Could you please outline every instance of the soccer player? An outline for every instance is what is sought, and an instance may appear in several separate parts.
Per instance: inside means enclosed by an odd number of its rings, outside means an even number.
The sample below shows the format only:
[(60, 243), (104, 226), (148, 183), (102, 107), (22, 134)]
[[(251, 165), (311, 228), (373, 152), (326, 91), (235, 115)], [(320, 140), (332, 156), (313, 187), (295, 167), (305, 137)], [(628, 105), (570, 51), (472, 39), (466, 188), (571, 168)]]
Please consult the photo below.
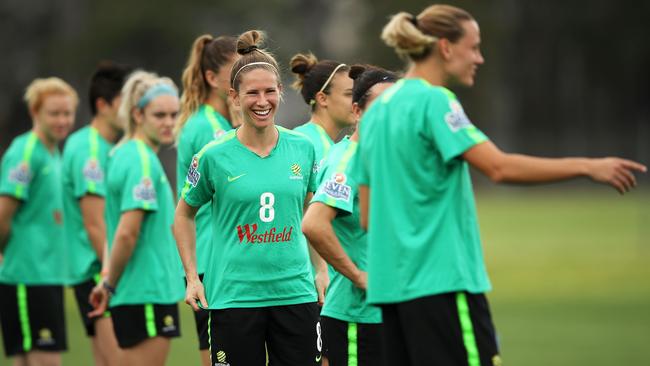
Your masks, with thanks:
[[(177, 193), (180, 197), (187, 172), (193, 157), (205, 145), (212, 140), (219, 137), (232, 128), (226, 117), (230, 118), (231, 113), (228, 101), (228, 94), (230, 87), (229, 75), (233, 64), (239, 57), (236, 51), (236, 38), (223, 36), (215, 38), (209, 35), (202, 35), (195, 40), (183, 76), (183, 93), (181, 97), (181, 114), (175, 127), (175, 133), (177, 137)], [(197, 270), (201, 280), (206, 269), (207, 253), (212, 239), (211, 212), (209, 205), (204, 205), (198, 211), (196, 217)], [(202, 362), (206, 366), (210, 366), (208, 334), (208, 315), (206, 310), (200, 310), (194, 313)]]
[[(371, 365), (379, 366), (384, 364), (382, 337), (381, 312), (379, 308), (366, 304), (365, 291), (367, 283), (366, 265), (366, 232), (360, 227), (357, 185), (352, 176), (350, 163), (357, 149), (358, 134), (356, 130), (350, 138), (346, 137), (333, 146), (323, 166), (320, 185), (303, 219), (302, 228), (309, 241), (324, 259), (336, 270), (332, 275), (326, 301), (321, 312), (321, 320), (323, 343), (323, 364), (334, 366)], [(352, 102), (356, 120), (360, 119), (362, 113), (373, 100), (397, 80), (397, 75), (382, 69), (357, 65), (351, 67), (349, 74), (354, 81)]]
[(88, 297), (95, 285), (99, 283), (105, 249), (106, 231), (104, 216), (106, 189), (106, 166), (109, 152), (118, 138), (123, 128), (117, 117), (117, 112), (121, 101), (120, 94), (123, 83), (130, 70), (128, 67), (110, 62), (102, 62), (96, 69), (91, 79), (89, 94), (90, 105), (93, 118), (89, 125), (78, 130), (67, 139), (63, 154), (64, 213), (67, 236), (70, 283), (73, 284), (76, 299), (87, 336), (91, 337), (95, 365), (117, 365), (120, 350), (114, 336), (111, 319), (108, 314), (93, 318), (87, 316), (92, 310)]
[(170, 346), (170, 338), (180, 336), (177, 302), (183, 297), (183, 284), (180, 263), (173, 236), (170, 229), (173, 221), (174, 200), (171, 188), (156, 153), (160, 146), (173, 143), (173, 129), (179, 108), (178, 92), (172, 80), (138, 70), (130, 76), (123, 87), (119, 114), (125, 126), (125, 135), (121, 143), (112, 150), (108, 161), (106, 207), (106, 221), (110, 254), (108, 275), (101, 285), (94, 287), (90, 300), (95, 309), (91, 316), (102, 315), (109, 299), (114, 331), (119, 345), (123, 350), (121, 365), (164, 365)]
[[(192, 160), (182, 194), (176, 210), (174, 231), (187, 278), (186, 302), (196, 311), (200, 307), (209, 309), (209, 330), (212, 364), (251, 365), (266, 365), (266, 347), (270, 364), (293, 365), (320, 365), (320, 339), (317, 298), (323, 291), (316, 291), (310, 266), (307, 242), (300, 229), (304, 205), (311, 197), (316, 188), (313, 146), (304, 135), (276, 126), (275, 118), (282, 90), (278, 66), (272, 55), (260, 48), (264, 35), (258, 31), (247, 31), (238, 38), (237, 50), (241, 57), (234, 65), (230, 77), (231, 86), (230, 95), (243, 115), (243, 125), (205, 146)], [(198, 208), (211, 201), (213, 235), (203, 285), (197, 274), (194, 218)], [(327, 273), (326, 263), (322, 260), (314, 266), (322, 273)]]
[(290, 61), (291, 71), (297, 75), (293, 87), (300, 92), (304, 100), (311, 108), (311, 120), (304, 124), (293, 129), (307, 135), (314, 145), (316, 153), (316, 161), (320, 164), (327, 155), (328, 151), (344, 128), (353, 126), (355, 122), (352, 112), (352, 79), (348, 77), (349, 66), (340, 62), (329, 60), (319, 61), (312, 53), (307, 54), (296, 54)]
[(64, 311), (63, 285), (68, 282), (67, 261), (63, 215), (63, 202), (61, 184), (61, 158), (57, 144), (66, 137), (73, 125), (78, 99), (77, 93), (69, 84), (56, 77), (33, 80), (27, 88), (24, 98), (33, 122), (33, 129), (15, 138), (3, 157), (0, 172), (0, 321), (2, 328), (4, 348), (6, 355), (13, 358), (13, 365), (61, 365), (61, 352), (67, 350), (67, 344)]
[(495, 182), (530, 183), (550, 182), (584, 176), (612, 186), (622, 194), (636, 185), (634, 171), (647, 171), (644, 166), (632, 161), (616, 158), (595, 159), (581, 158), (547, 159), (503, 152), (470, 122), (457, 98), (447, 87), (456, 85), (473, 86), (476, 70), (484, 61), (480, 51), (480, 36), (478, 24), (469, 13), (456, 7), (445, 5), (432, 5), (416, 16), (403, 12), (392, 17), (382, 32), (382, 39), (410, 62), (405, 78), (389, 89), (368, 109), (361, 124), (358, 157), (362, 226), (368, 224), (368, 302), (381, 305), (386, 337), (387, 360), (389, 364), (412, 365), (432, 364), (475, 365), (497, 365), (501, 362), (485, 292), (491, 288), (484, 264), (474, 199), (468, 167), (472, 166)]

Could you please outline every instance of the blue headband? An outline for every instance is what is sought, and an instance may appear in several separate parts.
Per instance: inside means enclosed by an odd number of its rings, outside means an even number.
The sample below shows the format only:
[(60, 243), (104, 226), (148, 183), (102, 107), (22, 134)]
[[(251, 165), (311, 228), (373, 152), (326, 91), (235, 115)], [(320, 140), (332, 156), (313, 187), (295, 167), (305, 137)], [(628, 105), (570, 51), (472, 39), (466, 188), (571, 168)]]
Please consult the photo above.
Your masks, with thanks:
[(147, 105), (155, 98), (162, 95), (170, 95), (178, 97), (178, 93), (176, 89), (171, 86), (167, 84), (162, 84), (162, 83), (154, 86), (147, 90), (137, 103), (137, 108), (142, 109)]

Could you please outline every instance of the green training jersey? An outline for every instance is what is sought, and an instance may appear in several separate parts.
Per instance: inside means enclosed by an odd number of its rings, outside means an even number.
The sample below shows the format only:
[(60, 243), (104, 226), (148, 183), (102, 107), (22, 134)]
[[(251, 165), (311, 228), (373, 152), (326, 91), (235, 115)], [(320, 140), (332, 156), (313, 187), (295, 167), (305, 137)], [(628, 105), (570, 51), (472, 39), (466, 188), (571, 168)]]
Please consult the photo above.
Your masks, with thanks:
[(84, 223), (80, 206), (80, 199), (87, 195), (106, 196), (105, 172), (108, 155), (112, 145), (103, 138), (94, 127), (87, 126), (80, 129), (69, 137), (66, 142), (63, 153), (64, 215), (66, 219), (66, 242), (68, 246), (69, 274), (71, 284), (77, 284), (89, 280), (101, 271), (101, 263), (89, 239)]
[(135, 248), (116, 286), (116, 292), (109, 302), (111, 306), (148, 303), (167, 304), (175, 303), (184, 297), (184, 287), (179, 256), (171, 230), (175, 209), (172, 191), (161, 164), (154, 151), (141, 140), (132, 139), (116, 147), (109, 156), (107, 174), (106, 218), (109, 247), (112, 251), (117, 227), (123, 213), (133, 210), (143, 210), (145, 213)]
[(329, 136), (321, 126), (311, 121), (308, 122), (293, 129), (295, 131), (300, 132), (307, 136), (314, 146), (316, 163), (320, 166), (324, 161), (327, 156), (330, 149), (334, 144), (333, 140)]
[[(344, 250), (359, 269), (363, 271), (367, 271), (367, 234), (360, 226), (360, 214), (358, 204), (358, 186), (351, 174), (351, 159), (357, 151), (357, 143), (346, 137), (340, 142), (333, 146), (328, 157), (322, 167), (321, 182), (312, 202), (320, 202), (337, 209), (338, 213), (332, 224), (335, 232)], [(347, 322), (366, 323), (382, 323), (380, 308), (367, 304), (365, 291), (356, 288), (351, 281), (335, 270), (330, 270), (331, 281), (327, 291), (327, 298), (320, 314)]]
[[(177, 193), (180, 200), (180, 194), (184, 185), (186, 175), (191, 162), (194, 155), (198, 153), (202, 147), (211, 141), (218, 138), (231, 128), (229, 122), (211, 106), (207, 105), (202, 105), (195, 113), (191, 115), (182, 129), (178, 140), (177, 149)], [(205, 272), (208, 248), (212, 238), (211, 215), (210, 205), (203, 205), (198, 211), (195, 218), (196, 224), (197, 270), (200, 275)]]
[(211, 201), (213, 237), (203, 282), (210, 309), (260, 307), (314, 302), (317, 298), (311, 271), (307, 243), (301, 231), (303, 208), (307, 193), (316, 191), (314, 148), (304, 135), (276, 126), (279, 132), (278, 141), (268, 156), (262, 158), (244, 146), (238, 139), (235, 129), (205, 146), (193, 159), (188, 172), (182, 197), (190, 206), (199, 207)]
[(3, 157), (0, 172), (0, 195), (9, 196), (20, 201), (20, 205), (13, 217), (8, 242), (3, 254), (4, 259), (0, 266), (0, 283), (35, 285), (60, 285), (68, 282), (67, 259), (63, 221), (63, 205), (61, 179), (61, 157), (57, 148), (52, 153), (43, 145), (34, 132), (30, 131), (15, 138)]
[(430, 295), (464, 290), (473, 293), (482, 293), (491, 289), (484, 264), (472, 186), (467, 163), (461, 155), (470, 148), (487, 140), (486, 136), (471, 123), (454, 94), (445, 88), (433, 86), (421, 79), (403, 79), (387, 90), (370, 107), (362, 118), (357, 166), (359, 183), (370, 186), (368, 274), (369, 278), (368, 299), (369, 303), (395, 303)]

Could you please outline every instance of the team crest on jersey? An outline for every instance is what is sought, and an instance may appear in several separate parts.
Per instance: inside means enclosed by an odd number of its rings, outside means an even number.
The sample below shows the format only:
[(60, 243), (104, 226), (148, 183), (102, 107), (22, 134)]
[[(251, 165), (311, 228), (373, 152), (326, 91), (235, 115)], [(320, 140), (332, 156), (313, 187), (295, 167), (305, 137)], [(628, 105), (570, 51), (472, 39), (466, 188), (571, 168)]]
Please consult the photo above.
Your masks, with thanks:
[(29, 166), (25, 162), (21, 162), (19, 165), (12, 169), (10, 169), (8, 180), (12, 183), (19, 184), (27, 185), (31, 181), (32, 175)]
[(460, 103), (455, 100), (449, 101), (450, 112), (446, 113), (444, 118), (446, 123), (453, 132), (457, 132), (459, 130), (473, 125), (466, 115)]
[(95, 158), (89, 158), (83, 168), (82, 172), (84, 177), (88, 180), (94, 182), (102, 182), (104, 178), (104, 174), (102, 170), (98, 160)]
[(133, 197), (135, 201), (156, 202), (156, 193), (155, 188), (152, 181), (149, 177), (144, 177), (138, 185), (133, 188)]
[(194, 187), (196, 187), (201, 175), (198, 169), (199, 162), (198, 161), (198, 157), (194, 156), (188, 170), (187, 176), (186, 180)]
[(348, 180), (344, 173), (334, 173), (331, 178), (324, 182), (322, 190), (326, 195), (337, 200), (342, 200), (348, 202), (350, 198), (351, 194), (351, 187), (344, 183)]
[(299, 164), (295, 163), (291, 165), (290, 169), (292, 174), (289, 178), (291, 179), (298, 180), (302, 180), (303, 178), (301, 171), (301, 167)]

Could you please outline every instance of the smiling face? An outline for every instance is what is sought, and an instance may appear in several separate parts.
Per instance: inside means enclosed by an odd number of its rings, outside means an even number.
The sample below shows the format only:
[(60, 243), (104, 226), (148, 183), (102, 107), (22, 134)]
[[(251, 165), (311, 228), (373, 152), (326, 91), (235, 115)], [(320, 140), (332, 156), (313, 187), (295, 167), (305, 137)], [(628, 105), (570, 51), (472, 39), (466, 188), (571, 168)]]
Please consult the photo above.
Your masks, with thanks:
[(43, 133), (46, 139), (53, 143), (57, 143), (63, 140), (69, 133), (74, 123), (76, 104), (72, 96), (60, 93), (49, 94), (44, 97), (41, 105), (38, 110), (31, 111), (35, 127)]
[(281, 90), (281, 86), (275, 73), (264, 68), (254, 68), (256, 69), (246, 70), (245, 74), (240, 76), (239, 91), (232, 89), (230, 91), (234, 104), (241, 109), (243, 123), (255, 128), (259, 130), (274, 125), (274, 117), (280, 100)]
[(134, 118), (137, 124), (136, 134), (145, 139), (150, 145), (155, 146), (170, 144), (174, 141), (173, 129), (179, 109), (179, 101), (177, 97), (172, 95), (160, 95), (152, 100), (145, 106), (143, 110), (137, 109), (134, 112)]
[(464, 34), (456, 43), (449, 43), (450, 52), (445, 65), (445, 69), (450, 79), (456, 83), (466, 86), (473, 86), (477, 67), (485, 62), (480, 50), (480, 31), (477, 22), (473, 21), (465, 21), (461, 24), (464, 30)]

